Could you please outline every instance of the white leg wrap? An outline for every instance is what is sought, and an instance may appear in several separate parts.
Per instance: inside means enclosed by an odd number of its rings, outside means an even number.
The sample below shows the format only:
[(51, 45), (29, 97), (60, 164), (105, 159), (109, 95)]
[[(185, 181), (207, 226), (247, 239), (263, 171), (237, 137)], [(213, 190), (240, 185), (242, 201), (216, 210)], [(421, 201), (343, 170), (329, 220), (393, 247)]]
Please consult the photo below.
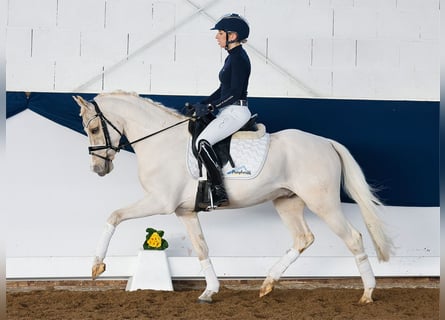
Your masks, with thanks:
[(292, 248), (287, 251), (285, 255), (281, 257), (279, 261), (273, 266), (269, 272), (269, 277), (270, 277), (275, 280), (278, 280), (288, 267), (298, 258), (300, 254), (298, 250)]
[(356, 263), (360, 273), (364, 286), (365, 289), (371, 288), (375, 288), (376, 284), (375, 277), (372, 269), (370, 263), (366, 254), (360, 254), (355, 256)]
[(204, 272), (206, 283), (206, 290), (210, 290), (216, 293), (219, 291), (219, 282), (210, 259), (208, 259), (200, 261), (202, 269), (203, 274)]
[(98, 243), (96, 250), (96, 260), (99, 259), (101, 263), (105, 257), (111, 238), (113, 235), (115, 230), (115, 226), (111, 225), (113, 224), (106, 223), (105, 227)]

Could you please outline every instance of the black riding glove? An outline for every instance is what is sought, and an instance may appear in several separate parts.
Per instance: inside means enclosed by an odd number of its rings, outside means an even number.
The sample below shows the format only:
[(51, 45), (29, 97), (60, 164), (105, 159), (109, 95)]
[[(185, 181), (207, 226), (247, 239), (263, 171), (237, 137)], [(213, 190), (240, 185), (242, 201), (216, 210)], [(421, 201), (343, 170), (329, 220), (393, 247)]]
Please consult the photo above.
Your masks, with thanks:
[(190, 117), (194, 114), (195, 110), (194, 105), (193, 105), (188, 102), (186, 102), (184, 107), (181, 112), (185, 115), (185, 116)]
[(193, 116), (197, 118), (203, 117), (212, 112), (216, 109), (215, 108), (212, 104), (194, 103), (193, 105), (187, 102), (182, 110), (182, 114), (189, 117)]
[(210, 105), (199, 103), (194, 105), (195, 111), (195, 116), (198, 118), (205, 116), (212, 111), (210, 109), (209, 107)]

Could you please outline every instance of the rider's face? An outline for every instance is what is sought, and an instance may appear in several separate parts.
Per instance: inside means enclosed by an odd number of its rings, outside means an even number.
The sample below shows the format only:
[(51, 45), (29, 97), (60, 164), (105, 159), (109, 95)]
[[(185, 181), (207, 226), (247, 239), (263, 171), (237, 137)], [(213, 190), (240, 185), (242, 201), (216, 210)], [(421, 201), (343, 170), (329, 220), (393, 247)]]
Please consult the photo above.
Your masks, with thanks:
[(226, 32), (222, 30), (218, 30), (216, 34), (215, 39), (216, 39), (218, 44), (221, 48), (225, 48), (226, 44)]
[[(217, 35), (216, 33), (215, 39), (217, 40), (218, 44), (221, 48), (226, 48), (226, 40), (227, 42), (226, 32), (222, 30), (218, 30)], [(229, 41), (235, 41), (237, 37), (237, 36), (236, 32), (230, 32), (229, 31), (228, 36)], [(231, 42), (229, 48), (235, 46)]]

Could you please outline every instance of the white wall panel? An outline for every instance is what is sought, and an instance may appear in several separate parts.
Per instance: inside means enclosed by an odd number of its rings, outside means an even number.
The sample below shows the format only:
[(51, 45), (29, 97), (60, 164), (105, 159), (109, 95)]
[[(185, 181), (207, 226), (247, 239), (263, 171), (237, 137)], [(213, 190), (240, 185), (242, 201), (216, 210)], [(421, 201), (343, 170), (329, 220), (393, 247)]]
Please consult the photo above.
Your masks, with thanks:
[(377, 33), (379, 38), (385, 38), (403, 40), (415, 40), (420, 38), (420, 24), (418, 18), (418, 13), (414, 12), (410, 12), (398, 10), (392, 9), (394, 10), (389, 10), (379, 11), (377, 15)]
[[(247, 12), (246, 4), (247, 0), (208, 0), (202, 1), (200, 7), (207, 8), (206, 11), (212, 18), (216, 20), (220, 19), (224, 15), (230, 13), (238, 13), (242, 15), (245, 15), (248, 20), (249, 18)], [(255, 5), (261, 7), (261, 0), (257, 5), (257, 1), (253, 0), (251, 1), (255, 1)], [(198, 3), (195, 0), (194, 3)]]
[(51, 61), (34, 58), (18, 58), (20, 59), (9, 58), (6, 64), (6, 81), (8, 85), (8, 90), (15, 91), (23, 91), (23, 83), (33, 84), (32, 85), (33, 90), (46, 92), (54, 90), (54, 66), (55, 62)]
[(405, 75), (405, 80), (407, 83), (403, 88), (408, 92), (416, 92), (417, 97), (422, 100), (429, 100), (429, 96), (430, 97), (440, 90), (440, 74), (433, 72), (430, 70), (420, 70), (410, 71), (401, 69), (399, 72)]
[[(215, 90), (216, 90), (219, 85), (218, 74), (222, 66), (227, 55), (227, 53), (216, 44), (216, 41), (213, 36), (215, 31), (209, 31), (212, 36), (194, 35), (184, 34), (175, 36), (175, 55), (174, 59), (176, 63), (188, 65), (190, 66), (189, 70), (191, 70), (190, 79), (188, 79), (188, 76), (182, 77), (183, 81), (190, 82), (195, 82), (196, 87), (193, 94), (202, 95), (208, 95)], [(198, 47), (193, 44), (200, 43)]]
[(292, 45), (289, 45), (288, 38), (280, 37), (276, 36), (268, 39), (267, 44), (267, 53), (266, 57), (279, 64), (285, 62), (284, 66), (291, 74), (295, 75), (297, 74), (297, 70), (305, 66), (309, 66), (311, 62), (311, 39), (297, 39), (292, 42)]
[(106, 19), (105, 24), (107, 29), (112, 29), (117, 31), (130, 32), (145, 32), (150, 33), (153, 26), (153, 6), (151, 1), (141, 0), (133, 0), (129, 2), (128, 0), (108, 0), (106, 3)]
[[(289, 26), (287, 29), (278, 24), (281, 33), (285, 34), (289, 33), (291, 37), (307, 37), (311, 38), (316, 37), (331, 37), (333, 33), (333, 17), (334, 11), (330, 8), (325, 9), (310, 8), (306, 9), (297, 9), (296, 15), (289, 17)], [(281, 21), (280, 16), (277, 21)]]
[(151, 66), (151, 90), (163, 94), (185, 94), (189, 93), (193, 94), (197, 94), (197, 69), (193, 66), (189, 64), (169, 63), (171, 64), (155, 64)]
[[(296, 78), (302, 82), (306, 86), (311, 90), (315, 91), (317, 95), (324, 96), (332, 96), (332, 71), (328, 69), (318, 68), (302, 68), (296, 71)], [(307, 89), (303, 89), (293, 82), (293, 90), (289, 90), (291, 96), (296, 95), (297, 91), (294, 89), (298, 88), (304, 93), (302, 94), (307, 94)]]
[[(278, 4), (271, 0), (216, 1), (202, 0), (191, 3), (184, 0), (135, 1), (113, 0), (42, 0), (40, 5), (31, 10), (32, 0), (10, 0), (8, 4), (8, 18), (7, 59), (29, 59), (23, 65), (12, 60), (7, 70), (7, 90), (37, 91), (46, 88), (69, 90), (69, 84), (74, 81), (83, 84), (91, 81), (91, 77), (78, 81), (81, 75), (91, 74), (90, 70), (79, 70), (82, 66), (106, 68), (105, 78), (110, 77), (107, 87), (124, 87), (147, 88), (145, 93), (198, 94), (206, 95), (212, 87), (227, 53), (217, 47), (214, 31), (209, 30), (218, 18), (229, 12), (237, 12), (246, 16), (251, 26), (251, 35), (245, 47), (251, 58), (253, 67), (249, 94), (262, 96), (323, 97), (333, 98), (344, 97), (379, 99), (439, 99), (439, 85), (435, 82), (439, 77), (439, 0), (418, 1), (414, 0), (313, 0), (301, 1), (285, 0)], [(150, 69), (150, 85), (141, 84), (138, 74), (135, 82), (124, 81), (115, 64), (133, 63), (129, 68), (139, 74), (138, 64)], [(38, 63), (56, 66), (56, 73), (52, 78), (46, 70), (41, 78), (32, 76), (16, 80), (26, 74), (25, 66), (29, 69), (44, 69)], [(104, 89), (99, 71), (96, 81), (78, 89), (83, 91), (95, 88)], [(66, 64), (73, 58), (74, 75), (59, 77)], [(163, 73), (175, 75), (175, 80), (168, 83), (160, 75), (161, 68)], [(380, 87), (382, 69), (386, 69), (385, 88)], [(86, 65), (79, 64), (78, 54), (89, 61)], [(205, 8), (203, 12), (197, 13), (197, 7)], [(418, 84), (419, 73), (424, 82)], [(424, 78), (428, 71), (431, 77)]]
[(42, 29), (33, 29), (33, 37), (32, 56), (38, 58), (38, 59), (51, 60), (65, 59), (78, 57), (80, 54), (80, 48), (81, 44), (80, 37), (80, 32), (74, 30), (62, 29), (54, 29), (42, 28)]
[(378, 14), (376, 10), (359, 8), (334, 8), (334, 31), (333, 33), (336, 38), (358, 39), (356, 38), (375, 38), (377, 35), (377, 18)]
[[(341, 68), (348, 68), (356, 65), (357, 57), (357, 41), (349, 39), (333, 39), (333, 44), (332, 59), (333, 63), (332, 67), (336, 69)], [(315, 55), (315, 48), (314, 53)]]
[(356, 41), (348, 39), (339, 39), (320, 38), (312, 40), (312, 66), (320, 68), (320, 67), (329, 69), (332, 68), (347, 68), (354, 67), (356, 63)]
[[(209, 30), (216, 24), (206, 13), (201, 11), (198, 15), (198, 9), (191, 5), (185, 1), (177, 1), (175, 6), (176, 10), (176, 15), (177, 19), (176, 24), (177, 25), (181, 24), (181, 27), (176, 29), (175, 32), (177, 34), (194, 34), (200, 36), (206, 36), (214, 34), (214, 31)], [(218, 20), (219, 16), (218, 15), (213, 18)]]
[(268, 95), (286, 96), (287, 89), (283, 83), (288, 83), (282, 80), (287, 78), (281, 74), (274, 71), (273, 67), (269, 64), (265, 64), (262, 59), (259, 58), (255, 55), (251, 55), (251, 61), (252, 67), (251, 76), (249, 82), (249, 95), (254, 96), (257, 94), (261, 93), (267, 96)]
[[(217, 68), (216, 73), (223, 66), (223, 62), (227, 55), (226, 51), (218, 46), (215, 37), (214, 39), (215, 31), (209, 31), (207, 35), (182, 34), (175, 37), (175, 47), (174, 60), (178, 62), (197, 65), (202, 64), (212, 69)], [(197, 42), (200, 46), (195, 46)]]
[(366, 69), (381, 68), (398, 69), (400, 62), (400, 43), (392, 40), (385, 40), (367, 39), (362, 40), (357, 40), (357, 67)]
[(153, 64), (162, 63), (173, 62), (175, 57), (175, 35), (169, 35), (164, 37), (158, 38), (156, 33), (138, 33), (131, 33), (129, 36), (129, 54), (132, 55), (136, 52), (138, 53), (133, 59)]
[(31, 47), (32, 45), (32, 28), (16, 28), (12, 27), (7, 29), (7, 33), (6, 34), (7, 38), (6, 53), (6, 59), (8, 60), (11, 58), (24, 58), (22, 59), (30, 58), (32, 53)]
[(152, 20), (153, 22), (153, 31), (156, 33), (162, 33), (174, 28), (177, 20), (176, 13), (175, 1), (154, 1), (153, 4)]
[[(63, 92), (72, 92), (87, 81), (99, 75), (103, 72), (103, 66), (100, 60), (84, 58), (83, 56), (71, 59), (60, 59), (56, 62), (55, 69), (55, 90)], [(97, 80), (87, 86), (84, 90), (87, 92), (98, 92), (102, 91), (102, 75)]]
[(349, 7), (354, 6), (354, 0), (330, 0), (330, 1), (334, 7), (340, 7), (344, 6), (345, 7)]
[(403, 42), (400, 46), (400, 66), (402, 69), (417, 70), (430, 70), (433, 74), (437, 67), (440, 63), (439, 56), (436, 55), (435, 52), (440, 52), (439, 42), (434, 41), (411, 41), (407, 42)]
[(105, 29), (105, 30), (86, 32), (82, 33), (81, 40), (81, 56), (86, 58), (102, 60), (105, 64), (111, 62), (115, 62), (119, 61), (127, 56), (127, 33), (112, 31)]
[(311, 57), (310, 62), (311, 66), (329, 68), (333, 66), (333, 55), (334, 57), (333, 50), (333, 40), (328, 38), (324, 38), (320, 39), (311, 39)]
[(335, 97), (344, 98), (348, 97), (357, 98), (363, 97), (368, 98), (372, 97), (376, 95), (375, 88), (375, 73), (367, 71), (354, 69), (347, 69), (338, 69), (333, 72), (333, 91), (332, 93)]
[(320, 37), (330, 37), (332, 34), (332, 20), (333, 10), (330, 8), (315, 8), (303, 7), (293, 2), (286, 5), (276, 6), (256, 6), (248, 7), (246, 16), (252, 28), (252, 33), (268, 37), (283, 36), (303, 38)]
[[(209, 64), (201, 64), (193, 66), (197, 75), (196, 84), (197, 88), (196, 89), (196, 95), (202, 95), (206, 96), (209, 95), (216, 90), (219, 86), (219, 80), (218, 76), (220, 65), (218, 64)], [(249, 89), (249, 95), (251, 90)], [(189, 80), (184, 80), (187, 81)]]
[[(262, 37), (281, 36), (289, 31), (293, 19), (297, 19), (298, 11), (306, 8), (307, 3), (303, 6), (297, 6), (301, 1), (295, 1), (291, 3), (287, 3), (286, 6), (280, 5), (275, 5), (271, 7), (270, 1), (267, 0), (251, 2), (246, 6), (246, 17), (252, 27), (251, 33), (253, 38), (256, 35), (261, 35)], [(277, 18), (280, 22), (280, 28), (275, 28), (271, 25), (273, 21), (277, 21)]]
[(439, 10), (436, 11), (420, 12), (418, 17), (420, 26), (420, 33), (419, 38), (423, 40), (439, 40), (439, 34), (438, 30), (440, 30), (440, 15)]
[[(374, 71), (373, 74), (373, 82), (372, 82), (375, 95), (384, 96), (402, 96), (414, 89), (414, 83), (415, 81), (412, 77), (415, 75), (413, 73), (406, 70), (392, 68), (390, 69), (379, 69), (380, 71), (378, 73)], [(425, 99), (425, 94), (419, 91), (418, 92), (418, 99)], [(401, 84), (400, 86), (394, 86), (390, 84), (397, 82)], [(387, 72), (391, 70), (391, 73)]]
[(90, 30), (99, 30), (104, 28), (105, 20), (105, 0), (78, 0), (74, 1), (70, 0), (58, 0), (58, 14), (57, 23), (58, 27), (63, 28), (85, 31)]
[(142, 61), (133, 60), (118, 67), (115, 71), (105, 75), (104, 80), (104, 91), (108, 91), (123, 90), (131, 92), (145, 92), (149, 89), (151, 76), (150, 71), (150, 64)]
[(401, 10), (412, 11), (417, 11), (422, 10), (420, 11), (429, 10), (434, 10), (439, 8), (439, 4), (440, 0), (397, 0), (397, 8)]
[(375, 9), (384, 10), (396, 8), (398, 0), (354, 0), (354, 7), (363, 8), (371, 8)]
[(31, 0), (10, 0), (8, 3), (8, 26), (15, 27), (24, 27), (37, 28), (54, 27), (56, 26), (57, 6), (57, 0), (39, 0), (38, 2)]

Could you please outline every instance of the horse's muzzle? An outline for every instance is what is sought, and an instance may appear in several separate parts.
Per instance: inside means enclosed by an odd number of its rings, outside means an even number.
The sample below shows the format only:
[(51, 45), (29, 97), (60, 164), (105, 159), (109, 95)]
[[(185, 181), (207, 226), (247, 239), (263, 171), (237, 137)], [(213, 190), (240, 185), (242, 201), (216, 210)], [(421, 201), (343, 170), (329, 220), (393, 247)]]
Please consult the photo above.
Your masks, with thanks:
[(93, 164), (92, 167), (92, 171), (96, 173), (100, 176), (104, 176), (109, 173), (113, 170), (113, 165), (112, 160), (107, 160), (105, 161), (104, 161), (100, 164)]

